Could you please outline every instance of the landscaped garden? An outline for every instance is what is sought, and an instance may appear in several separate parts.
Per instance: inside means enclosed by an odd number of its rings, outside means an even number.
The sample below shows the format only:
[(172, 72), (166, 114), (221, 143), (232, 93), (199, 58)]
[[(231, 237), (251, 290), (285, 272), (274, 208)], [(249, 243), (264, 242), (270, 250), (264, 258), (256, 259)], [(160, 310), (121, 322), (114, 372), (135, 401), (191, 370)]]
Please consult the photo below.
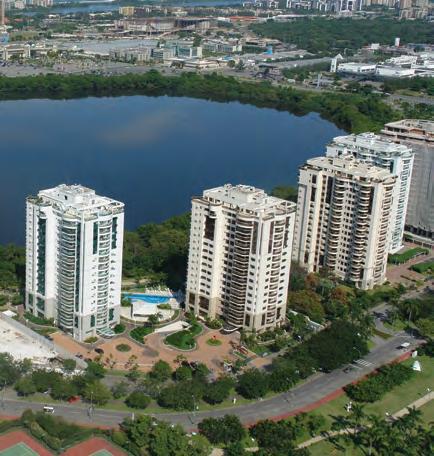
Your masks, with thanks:
[(196, 347), (196, 343), (195, 339), (202, 331), (202, 327), (197, 321), (193, 321), (188, 329), (176, 332), (166, 337), (165, 342), (166, 344), (182, 350), (190, 350)]
[(222, 343), (222, 341), (218, 339), (214, 336), (214, 337), (207, 339), (206, 343), (210, 346), (220, 346)]
[(394, 264), (401, 264), (405, 263), (414, 258), (421, 255), (425, 255), (429, 254), (429, 249), (424, 248), (420, 247), (414, 247), (416, 248), (409, 249), (402, 253), (393, 254), (388, 256), (388, 262)]
[(131, 350), (131, 346), (127, 344), (120, 344), (116, 346), (116, 350), (118, 350), (120, 352), (129, 352)]
[(142, 326), (132, 329), (129, 334), (132, 338), (138, 342), (143, 344), (144, 342), (144, 337), (152, 333), (154, 329), (150, 326)]
[(411, 266), (410, 270), (411, 269), (421, 274), (429, 273), (433, 273), (434, 271), (434, 260), (429, 260), (431, 261), (428, 261)]

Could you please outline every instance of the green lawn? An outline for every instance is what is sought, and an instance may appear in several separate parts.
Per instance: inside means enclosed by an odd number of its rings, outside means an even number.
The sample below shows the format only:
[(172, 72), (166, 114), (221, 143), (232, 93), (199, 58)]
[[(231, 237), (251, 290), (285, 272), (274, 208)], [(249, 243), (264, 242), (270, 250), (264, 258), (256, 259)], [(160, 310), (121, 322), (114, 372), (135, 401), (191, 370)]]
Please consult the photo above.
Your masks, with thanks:
[(152, 333), (153, 332), (153, 328), (149, 326), (144, 326), (140, 327), (137, 327), (130, 331), (130, 336), (135, 340), (140, 343), (144, 343), (143, 338), (144, 340), (144, 337)]
[[(384, 396), (383, 399), (374, 403), (365, 405), (365, 412), (384, 416), (386, 412), (390, 413), (394, 413), (408, 405), (419, 398), (426, 393), (427, 388), (434, 389), (434, 359), (425, 356), (421, 356), (417, 358), (420, 362), (422, 367), (422, 372), (416, 372), (413, 378), (404, 384), (395, 388)], [(346, 414), (345, 406), (350, 400), (346, 394), (345, 394), (316, 409), (315, 414), (323, 414), (330, 426), (333, 421), (332, 416)], [(415, 360), (411, 359), (403, 363), (410, 366)]]
[(429, 254), (429, 250), (425, 248), (420, 247), (416, 247), (411, 249), (404, 251), (406, 252), (395, 254), (389, 255), (388, 260), (389, 263), (396, 264), (402, 264), (407, 262), (411, 259), (419, 255)]
[(322, 442), (309, 446), (309, 452), (310, 456), (358, 456), (362, 455), (362, 452), (353, 448), (346, 448), (342, 451), (334, 446), (333, 444), (326, 441), (322, 441)]
[(432, 423), (434, 422), (434, 400), (431, 400), (431, 401), (420, 408), (421, 411), (423, 415), (422, 416), (423, 421), (427, 424)]
[(191, 324), (190, 329), (176, 332), (170, 335), (165, 338), (165, 343), (179, 349), (184, 350), (188, 350), (193, 349), (196, 345), (195, 339), (203, 330), (202, 326), (199, 323), (195, 322)]

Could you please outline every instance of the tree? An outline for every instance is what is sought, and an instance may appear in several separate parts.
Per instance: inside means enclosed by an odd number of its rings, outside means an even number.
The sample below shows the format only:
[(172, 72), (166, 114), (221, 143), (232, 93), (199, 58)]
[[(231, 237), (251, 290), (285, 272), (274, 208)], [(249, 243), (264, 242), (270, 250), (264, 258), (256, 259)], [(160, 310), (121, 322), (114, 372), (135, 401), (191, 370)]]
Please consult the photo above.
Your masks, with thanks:
[(262, 420), (251, 427), (249, 431), (251, 436), (256, 439), (260, 448), (266, 450), (270, 454), (281, 455), (279, 454), (291, 455), (295, 447), (295, 440), (302, 430), (292, 422), (283, 420), (278, 422), (274, 422), (269, 420)]
[(291, 186), (286, 186), (280, 185), (282, 186), (277, 186), (272, 189), (271, 194), (272, 196), (283, 199), (288, 201), (297, 202), (298, 191), (297, 187)]
[(228, 398), (231, 390), (234, 386), (235, 382), (229, 377), (222, 377), (214, 382), (208, 384), (205, 389), (203, 398), (207, 403), (212, 404), (217, 404), (222, 402)]
[(22, 369), (20, 363), (15, 361), (11, 355), (7, 353), (0, 353), (0, 386), (6, 385), (10, 385), (16, 382), (21, 375)]
[(86, 385), (83, 392), (83, 397), (86, 401), (91, 402), (98, 405), (105, 405), (112, 397), (111, 393), (107, 386), (106, 386), (98, 380), (94, 380), (94, 381)]
[(171, 385), (161, 390), (158, 399), (158, 404), (163, 407), (178, 410), (195, 410), (199, 401), (203, 396), (204, 390), (204, 384), (194, 381), (188, 381), (176, 383), (175, 385)]
[(90, 379), (100, 379), (104, 377), (106, 372), (106, 370), (103, 365), (97, 362), (91, 361), (89, 361), (86, 368), (85, 373), (86, 376)]
[(434, 318), (421, 318), (416, 321), (416, 325), (420, 333), (425, 337), (430, 338), (434, 338)]
[(66, 372), (71, 373), (76, 369), (76, 361), (73, 359), (64, 359), (62, 362), (63, 368)]
[(61, 378), (54, 383), (51, 387), (50, 395), (53, 399), (60, 400), (67, 400), (77, 395), (78, 392), (76, 387), (71, 381)]
[(199, 432), (207, 438), (211, 443), (215, 444), (239, 442), (245, 437), (246, 433), (238, 417), (231, 415), (225, 415), (224, 417), (215, 419), (216, 418), (207, 418), (200, 422), (198, 426)]
[(157, 313), (149, 315), (148, 318), (148, 322), (151, 326), (153, 328), (157, 325), (162, 317), (162, 313), (161, 312), (157, 312)]
[(20, 379), (15, 383), (14, 388), (20, 396), (28, 396), (37, 392), (36, 387), (33, 382), (31, 376), (27, 376)]
[(245, 450), (244, 445), (240, 442), (238, 441), (227, 445), (224, 451), (224, 456), (247, 456), (249, 453)]
[(269, 386), (273, 392), (282, 392), (286, 391), (294, 385), (298, 381), (299, 377), (297, 370), (294, 364), (290, 361), (280, 360), (274, 363), (272, 371), (269, 377)]
[(192, 375), (192, 370), (187, 366), (181, 366), (177, 368), (175, 372), (175, 377), (177, 381), (181, 381), (188, 380), (192, 379), (193, 373)]
[(150, 397), (139, 391), (134, 391), (129, 395), (125, 401), (125, 402), (130, 408), (144, 409), (149, 405), (151, 401)]
[(111, 390), (112, 396), (113, 394), (114, 399), (119, 399), (125, 396), (128, 392), (128, 385), (125, 381), (121, 381), (112, 386)]
[(169, 379), (172, 373), (172, 369), (168, 363), (162, 360), (158, 360), (153, 366), (149, 374), (150, 377), (160, 382), (163, 382)]
[(321, 303), (321, 297), (315, 292), (311, 290), (302, 290), (304, 291), (288, 292), (288, 306), (294, 309), (295, 311), (300, 312), (306, 315), (311, 319), (316, 322), (322, 322), (325, 317), (325, 312), (323, 307)]
[(63, 377), (60, 373), (53, 371), (48, 371), (41, 369), (39, 370), (35, 370), (31, 373), (32, 381), (35, 386), (37, 391), (42, 393), (47, 391), (51, 388), (57, 383), (63, 381)]
[(239, 377), (237, 387), (237, 391), (244, 397), (250, 399), (257, 399), (261, 397), (265, 396), (268, 390), (268, 378), (266, 374), (262, 372), (257, 369), (251, 369), (246, 371)]

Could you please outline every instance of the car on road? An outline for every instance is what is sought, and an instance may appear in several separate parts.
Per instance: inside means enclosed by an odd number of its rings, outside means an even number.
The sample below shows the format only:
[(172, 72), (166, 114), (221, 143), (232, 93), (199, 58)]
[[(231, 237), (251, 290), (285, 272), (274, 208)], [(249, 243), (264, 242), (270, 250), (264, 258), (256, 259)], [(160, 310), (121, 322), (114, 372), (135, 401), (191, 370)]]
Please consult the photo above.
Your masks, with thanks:
[(399, 349), (406, 349), (410, 347), (410, 343), (408, 342), (404, 342), (397, 347)]

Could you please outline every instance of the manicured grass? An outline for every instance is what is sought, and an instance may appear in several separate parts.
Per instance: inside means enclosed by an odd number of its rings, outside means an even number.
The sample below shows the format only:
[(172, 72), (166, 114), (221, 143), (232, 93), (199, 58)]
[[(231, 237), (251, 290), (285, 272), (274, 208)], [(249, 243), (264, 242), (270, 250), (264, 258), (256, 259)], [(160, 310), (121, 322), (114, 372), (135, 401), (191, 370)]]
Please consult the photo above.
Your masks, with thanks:
[(220, 346), (222, 343), (222, 341), (218, 339), (211, 338), (206, 341), (207, 345), (214, 346)]
[(149, 326), (143, 326), (141, 327), (137, 327), (130, 331), (130, 336), (135, 340), (143, 344), (144, 342), (143, 340), (145, 336), (149, 335), (153, 332), (153, 328)]
[(420, 408), (420, 410), (422, 413), (422, 418), (425, 424), (430, 424), (428, 423), (434, 422), (434, 400), (432, 400)]
[(384, 326), (388, 329), (394, 332), (401, 331), (405, 329), (408, 325), (408, 323), (403, 321), (399, 319), (395, 319), (393, 323), (389, 323), (388, 321), (384, 322)]
[[(433, 359), (425, 356), (415, 358), (421, 362), (422, 372), (416, 372), (413, 378), (402, 385), (395, 388), (384, 396), (381, 400), (371, 404), (366, 404), (364, 407), (365, 412), (369, 414), (376, 414), (383, 418), (387, 412), (392, 414), (405, 407), (425, 394), (428, 387), (433, 389), (434, 369), (434, 363)], [(333, 421), (332, 416), (346, 415), (345, 406), (350, 400), (346, 394), (344, 394), (336, 399), (319, 407), (315, 412), (324, 416), (330, 426)], [(409, 359), (403, 363), (407, 365), (412, 365), (415, 359)]]
[(322, 441), (316, 444), (315, 444), (308, 447), (310, 456), (358, 456), (362, 455), (362, 451), (352, 448), (346, 448), (342, 451), (336, 447), (331, 443), (327, 441)]
[(411, 266), (410, 270), (411, 269), (417, 272), (422, 274), (430, 272), (434, 272), (434, 260), (430, 260), (432, 261), (429, 261), (421, 263)]
[(131, 346), (127, 344), (120, 344), (116, 346), (116, 350), (118, 350), (120, 352), (129, 352), (131, 350)]
[(389, 255), (388, 260), (389, 263), (396, 264), (402, 264), (407, 262), (413, 258), (419, 255), (428, 254), (429, 250), (425, 248), (420, 247), (417, 247), (410, 249), (402, 253), (395, 254)]
[(184, 350), (188, 350), (193, 349), (196, 345), (195, 337), (202, 332), (202, 327), (198, 322), (194, 322), (188, 330), (184, 330), (176, 332), (170, 335), (165, 338), (165, 343), (179, 349)]
[(53, 319), (47, 319), (40, 317), (36, 316), (29, 312), (25, 312), (24, 317), (26, 319), (35, 324), (42, 325), (52, 326), (53, 324)]

